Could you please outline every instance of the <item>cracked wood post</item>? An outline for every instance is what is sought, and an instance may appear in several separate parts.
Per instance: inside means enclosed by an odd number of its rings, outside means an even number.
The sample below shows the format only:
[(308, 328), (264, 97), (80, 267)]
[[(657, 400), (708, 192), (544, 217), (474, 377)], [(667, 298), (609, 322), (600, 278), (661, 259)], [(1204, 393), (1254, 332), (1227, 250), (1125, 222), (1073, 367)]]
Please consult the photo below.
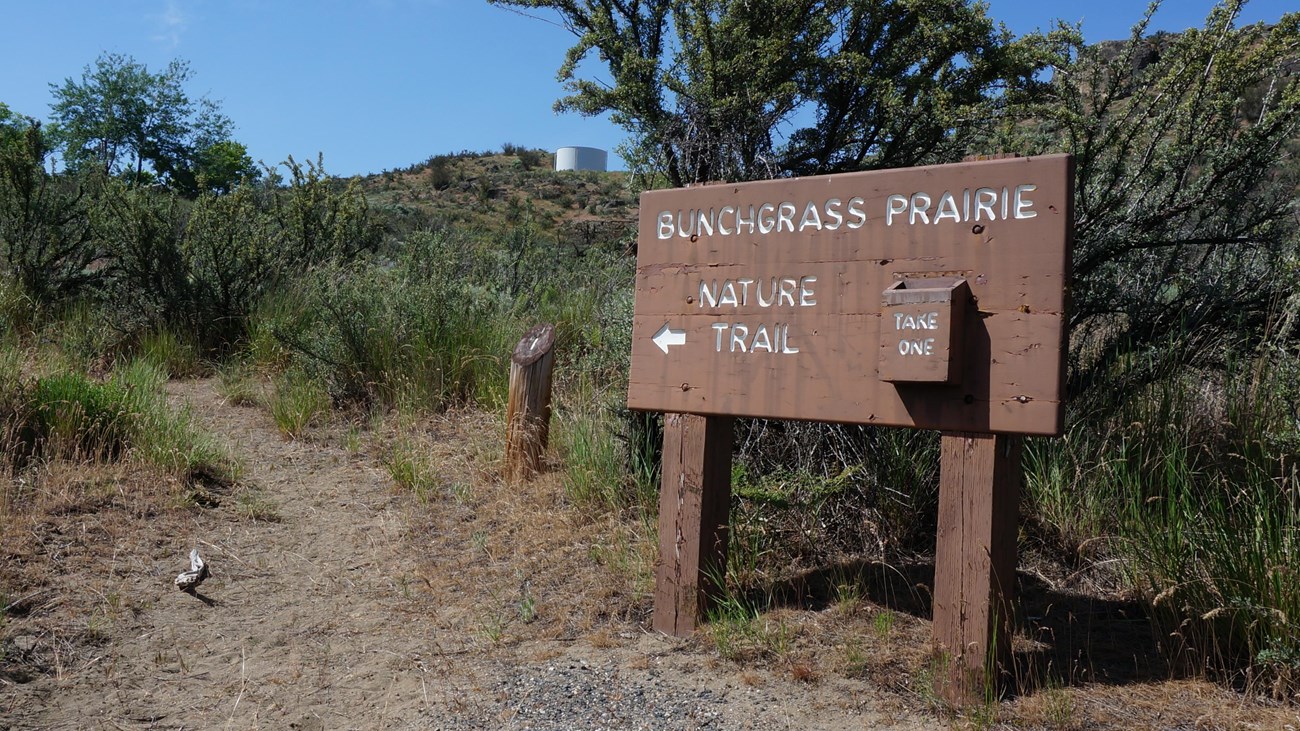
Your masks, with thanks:
[(997, 697), (1011, 678), (1011, 641), (1017, 547), (1018, 501), (1020, 492), (1022, 439), (1017, 436), (945, 432), (941, 439), (941, 473), (933, 607), (933, 645), (938, 664), (934, 687), (939, 696), (957, 706), (981, 702), (990, 697)]
[(656, 590), (652, 625), (654, 630), (678, 637), (691, 635), (723, 587), (727, 557), (733, 418), (670, 413), (665, 416), (662, 478), (659, 518), (659, 555), (656, 567)]
[(554, 360), (554, 326), (545, 323), (528, 331), (515, 347), (511, 358), (507, 412), (507, 430), (505, 452), (505, 473), (508, 480), (528, 479), (539, 471), (548, 440), (551, 411), (551, 389)]

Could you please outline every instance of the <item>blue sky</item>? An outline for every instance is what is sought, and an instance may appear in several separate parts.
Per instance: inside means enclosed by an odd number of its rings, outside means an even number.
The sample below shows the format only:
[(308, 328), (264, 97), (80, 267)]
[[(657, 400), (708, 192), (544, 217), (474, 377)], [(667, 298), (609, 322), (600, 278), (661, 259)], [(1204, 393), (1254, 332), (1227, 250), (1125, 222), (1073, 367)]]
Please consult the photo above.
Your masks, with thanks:
[[(554, 75), (574, 37), (563, 28), (488, 5), (484, 0), (48, 0), (6, 3), (0, 38), (0, 100), (17, 112), (41, 119), (48, 117), (51, 84), (80, 78), (84, 67), (105, 51), (129, 55), (157, 71), (174, 58), (189, 60), (194, 76), (187, 90), (219, 101), (254, 158), (273, 164), (290, 155), (303, 160), (323, 151), (328, 172), (347, 176), (404, 167), (448, 151), (497, 149), (505, 142), (553, 150), (563, 145), (587, 145), (612, 150), (625, 138), (620, 128), (605, 120), (553, 114), (552, 103), (563, 92)], [(1123, 37), (1145, 7), (1145, 0), (1090, 0), (1073, 4), (1024, 0), (989, 0), (990, 14), (1018, 34), (1049, 26), (1055, 18), (1081, 23), (1089, 41)], [(1213, 0), (1167, 0), (1153, 27), (1175, 31), (1201, 24)], [(1244, 22), (1273, 21), (1296, 6), (1296, 0), (1255, 0), (1247, 5)], [(590, 63), (590, 75), (602, 76), (597, 64)]]

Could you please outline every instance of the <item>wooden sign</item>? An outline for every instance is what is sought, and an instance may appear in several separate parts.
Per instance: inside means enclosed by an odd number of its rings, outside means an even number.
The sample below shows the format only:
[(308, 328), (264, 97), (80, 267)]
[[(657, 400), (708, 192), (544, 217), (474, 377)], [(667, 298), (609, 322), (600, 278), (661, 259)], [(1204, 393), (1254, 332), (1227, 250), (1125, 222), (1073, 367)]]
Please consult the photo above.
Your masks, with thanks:
[(1058, 155), (646, 192), (640, 202), (636, 299), (628, 405), (641, 410), (879, 424), (966, 432), (1059, 435), (1063, 427), (1064, 316), (1072, 229), (1072, 162), (1068, 155)]

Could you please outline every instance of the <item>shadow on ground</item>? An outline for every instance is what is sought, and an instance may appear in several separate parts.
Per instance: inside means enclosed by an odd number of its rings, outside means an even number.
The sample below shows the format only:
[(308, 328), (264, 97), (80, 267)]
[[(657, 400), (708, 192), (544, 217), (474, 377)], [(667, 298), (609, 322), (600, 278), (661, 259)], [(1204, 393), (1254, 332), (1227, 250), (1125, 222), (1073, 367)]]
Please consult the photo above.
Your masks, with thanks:
[[(1186, 664), (1174, 663), (1173, 648), (1160, 646), (1158, 634), (1145, 606), (1140, 602), (1099, 598), (1054, 590), (1039, 578), (1022, 572), (1018, 577), (1016, 636), (1013, 673), (1016, 687), (1024, 689), (1091, 683), (1118, 685), (1161, 681), (1187, 675)], [(929, 621), (934, 585), (934, 564), (926, 562), (898, 565), (859, 561), (828, 566), (803, 573), (776, 585), (752, 592), (751, 600), (762, 596), (770, 605), (819, 611), (835, 603), (844, 585), (851, 585), (860, 596), (880, 606)]]

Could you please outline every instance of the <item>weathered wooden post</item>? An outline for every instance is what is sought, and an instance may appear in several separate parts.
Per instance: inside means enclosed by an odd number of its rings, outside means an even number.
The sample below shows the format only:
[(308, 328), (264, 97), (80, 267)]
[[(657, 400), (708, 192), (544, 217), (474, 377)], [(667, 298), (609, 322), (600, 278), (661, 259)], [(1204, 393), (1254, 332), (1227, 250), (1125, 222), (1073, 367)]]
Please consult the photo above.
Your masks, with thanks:
[(978, 702), (1006, 687), (1011, 665), (1011, 645), (1021, 471), (1021, 437), (986, 434), (945, 432), (941, 438), (941, 474), (936, 548), (932, 635), (940, 671), (935, 678), (935, 690), (950, 703), (961, 705)]
[(717, 596), (725, 575), (728, 533), (733, 419), (726, 417), (707, 417), (688, 414), (665, 414), (662, 480), (659, 510), (659, 560), (656, 567), (656, 594), (652, 625), (655, 630), (679, 637), (689, 636)]
[(551, 411), (551, 389), (554, 360), (554, 327), (548, 323), (531, 328), (515, 346), (511, 359), (507, 413), (507, 431), (505, 453), (505, 476), (511, 480), (528, 479), (539, 471), (548, 440)]
[(667, 412), (654, 628), (680, 636), (693, 630), (725, 568), (731, 416), (812, 420), (932, 429), (943, 434), (934, 616), (934, 651), (947, 664), (936, 685), (942, 695), (961, 704), (997, 690), (1009, 666), (1020, 467), (1020, 435), (1058, 436), (1063, 430), (1065, 308), (1072, 232), (1073, 166), (1070, 156), (1056, 155), (646, 192), (641, 196), (629, 408)]

